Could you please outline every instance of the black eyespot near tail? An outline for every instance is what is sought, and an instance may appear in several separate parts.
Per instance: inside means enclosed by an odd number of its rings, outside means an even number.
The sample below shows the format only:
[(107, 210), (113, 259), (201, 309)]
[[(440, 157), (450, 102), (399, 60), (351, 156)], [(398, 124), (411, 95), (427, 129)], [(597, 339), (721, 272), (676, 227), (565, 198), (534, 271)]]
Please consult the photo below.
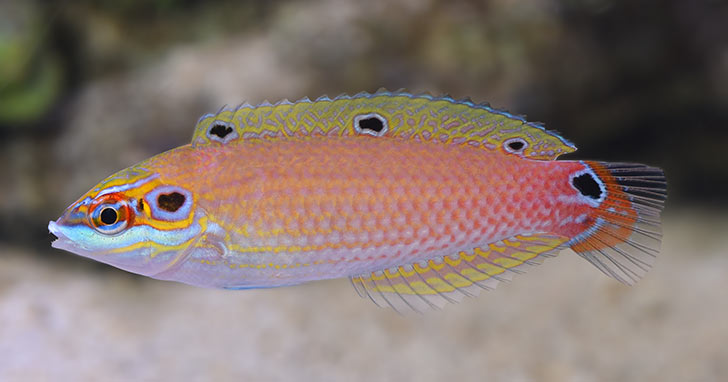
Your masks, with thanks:
[(600, 199), (602, 195), (602, 191), (598, 183), (590, 173), (584, 173), (573, 178), (572, 183), (575, 188), (583, 195), (591, 198), (595, 200)]
[(581, 234), (571, 240), (569, 244), (575, 252), (589, 261), (607, 275), (629, 285), (636, 283), (653, 265), (659, 252), (662, 237), (660, 215), (667, 197), (667, 186), (664, 173), (661, 169), (640, 164), (622, 163), (585, 162), (604, 185), (604, 191), (594, 187), (589, 179), (578, 177), (573, 178), (574, 185), (584, 196), (593, 197), (599, 192), (606, 192), (604, 199), (590, 214), (589, 221), (594, 223)]

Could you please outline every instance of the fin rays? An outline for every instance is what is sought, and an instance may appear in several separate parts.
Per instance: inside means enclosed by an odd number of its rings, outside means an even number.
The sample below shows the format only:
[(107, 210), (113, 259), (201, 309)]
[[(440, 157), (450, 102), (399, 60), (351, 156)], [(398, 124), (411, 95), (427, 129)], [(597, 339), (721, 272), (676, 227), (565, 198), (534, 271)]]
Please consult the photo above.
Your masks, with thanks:
[(624, 163), (605, 163), (589, 162), (589, 165), (595, 168), (609, 189), (607, 199), (595, 212), (596, 223), (589, 235), (574, 242), (570, 242), (572, 249), (607, 275), (625, 284), (632, 285), (644, 276), (656, 261), (662, 238), (660, 215), (667, 197), (666, 189), (667, 184), (662, 170), (644, 165)]
[(540, 264), (544, 258), (563, 248), (563, 244), (569, 239), (563, 237), (539, 234), (528, 236), (518, 236), (480, 248), (437, 259), (431, 259), (425, 264), (417, 263), (351, 277), (351, 281), (360, 296), (368, 297), (380, 307), (389, 307), (401, 313), (412, 312), (423, 313), (424, 311), (441, 308), (445, 303), (456, 303), (467, 297), (477, 296), (481, 290), (492, 290), (501, 282), (509, 281), (514, 275), (524, 273), (524, 268)]

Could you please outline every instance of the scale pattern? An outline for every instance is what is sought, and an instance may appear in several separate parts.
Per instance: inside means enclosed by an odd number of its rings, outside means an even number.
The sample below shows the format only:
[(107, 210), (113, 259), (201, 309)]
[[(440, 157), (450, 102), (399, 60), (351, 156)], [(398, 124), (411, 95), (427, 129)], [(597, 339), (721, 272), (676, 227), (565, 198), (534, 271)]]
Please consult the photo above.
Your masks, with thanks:
[(185, 150), (149, 163), (148, 167), (168, 169), (161, 182), (184, 185), (197, 195), (196, 203), (205, 213), (205, 217), (219, 226), (224, 234), (200, 240), (195, 246), (211, 249), (205, 256), (189, 263), (189, 275), (216, 274), (207, 281), (229, 286), (242, 282), (257, 286), (355, 275), (458, 253), (523, 233), (554, 232), (562, 219), (587, 212), (587, 206), (569, 205), (558, 200), (561, 195), (576, 192), (561, 178), (584, 166), (576, 162), (526, 161), (514, 156), (494, 155), (474, 147), (402, 140), (385, 140), (369, 136), (355, 139), (337, 138), (242, 141), (206, 150), (196, 157)]

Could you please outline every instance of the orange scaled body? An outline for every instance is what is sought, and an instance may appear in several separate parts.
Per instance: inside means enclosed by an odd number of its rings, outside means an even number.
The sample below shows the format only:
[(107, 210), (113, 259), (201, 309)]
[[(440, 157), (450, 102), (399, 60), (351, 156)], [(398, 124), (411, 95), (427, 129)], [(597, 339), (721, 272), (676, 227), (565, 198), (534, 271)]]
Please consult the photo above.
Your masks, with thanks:
[[(362, 137), (356, 140), (326, 139), (291, 140), (284, 142), (241, 142), (199, 154), (190, 149), (180, 149), (162, 159), (174, 165), (151, 162), (150, 167), (162, 167), (160, 183), (186, 184), (197, 197), (197, 204), (222, 230), (221, 237), (205, 237), (197, 246), (210, 246), (209, 256), (170, 271), (195, 273), (214, 286), (225, 286), (238, 280), (256, 286), (274, 285), (354, 275), (456, 253), (524, 233), (544, 232), (567, 238), (587, 228), (587, 222), (576, 224), (572, 219), (587, 212), (587, 207), (569, 200), (579, 198), (578, 192), (563, 181), (567, 174), (585, 168), (577, 162), (554, 162), (527, 160), (484, 152), (473, 147), (444, 145), (422, 142), (381, 140), (374, 137)], [(215, 266), (221, 263), (230, 269), (222, 272)]]

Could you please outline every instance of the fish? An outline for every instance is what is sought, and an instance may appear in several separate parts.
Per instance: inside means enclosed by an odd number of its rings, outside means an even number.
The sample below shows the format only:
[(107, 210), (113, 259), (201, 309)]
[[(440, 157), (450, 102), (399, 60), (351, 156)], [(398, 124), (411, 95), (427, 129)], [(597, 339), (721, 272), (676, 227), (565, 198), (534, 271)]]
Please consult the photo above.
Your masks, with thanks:
[(140, 275), (203, 287), (237, 290), (289, 286), (325, 279), (348, 278), (360, 296), (401, 312), (424, 312), (477, 295), (569, 248), (608, 276), (630, 286), (638, 282), (656, 262), (662, 237), (660, 216), (667, 197), (666, 177), (661, 169), (641, 164), (556, 159), (577, 147), (557, 133), (517, 115), (466, 99), (381, 90), (376, 92), (252, 105), (247, 103), (202, 116), (196, 124), (191, 143), (169, 150), (107, 177), (67, 208), (48, 228), (55, 237), (52, 246)]

